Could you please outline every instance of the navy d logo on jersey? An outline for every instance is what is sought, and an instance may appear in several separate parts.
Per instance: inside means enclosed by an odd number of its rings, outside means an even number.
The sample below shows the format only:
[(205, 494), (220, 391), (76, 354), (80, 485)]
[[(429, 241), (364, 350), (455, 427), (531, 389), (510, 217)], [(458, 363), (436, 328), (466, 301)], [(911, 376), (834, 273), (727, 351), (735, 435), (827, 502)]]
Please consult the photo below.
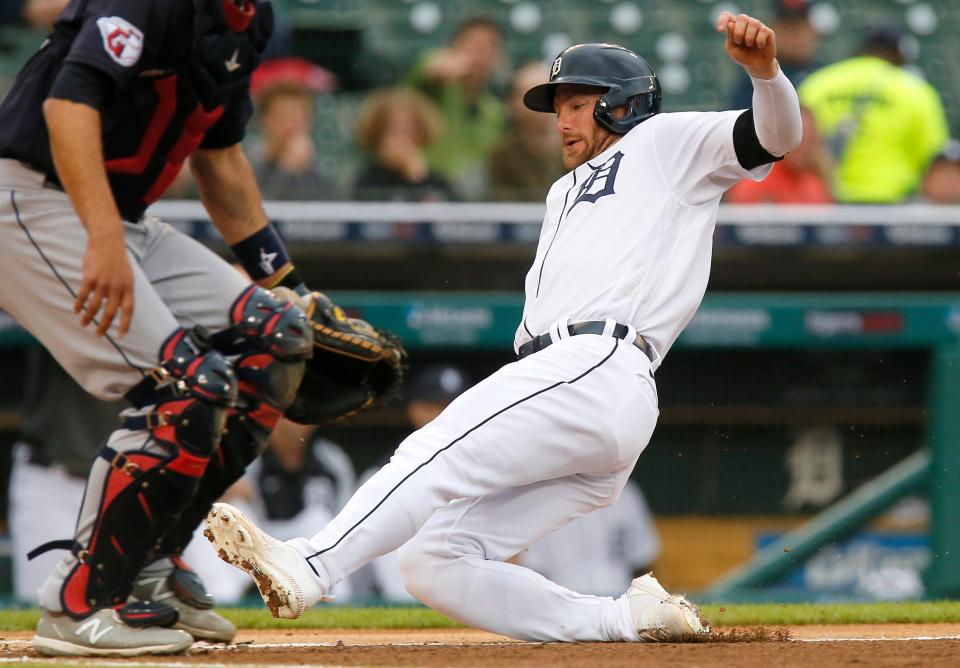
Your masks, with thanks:
[(588, 164), (592, 170), (591, 174), (587, 177), (578, 191), (577, 196), (570, 208), (568, 213), (579, 203), (583, 201), (593, 203), (605, 196), (615, 194), (614, 187), (620, 162), (623, 157), (622, 152), (617, 151), (614, 155), (601, 164), (595, 167)]

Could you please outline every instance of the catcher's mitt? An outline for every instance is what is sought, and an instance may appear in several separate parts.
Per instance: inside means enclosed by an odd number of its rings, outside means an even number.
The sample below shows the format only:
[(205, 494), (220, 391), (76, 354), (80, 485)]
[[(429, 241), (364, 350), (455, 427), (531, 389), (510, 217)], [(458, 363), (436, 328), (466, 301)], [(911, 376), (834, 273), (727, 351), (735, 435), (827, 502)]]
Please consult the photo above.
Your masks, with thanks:
[(373, 407), (400, 385), (403, 375), (402, 361), (406, 353), (398, 339), (384, 330), (376, 329), (364, 320), (349, 317), (324, 294), (317, 292), (304, 296), (281, 286), (272, 290), (275, 294), (300, 306), (306, 314), (314, 331), (314, 354), (307, 362), (304, 377), (293, 403), (285, 412), (285, 417), (300, 424), (316, 424), (346, 418)]

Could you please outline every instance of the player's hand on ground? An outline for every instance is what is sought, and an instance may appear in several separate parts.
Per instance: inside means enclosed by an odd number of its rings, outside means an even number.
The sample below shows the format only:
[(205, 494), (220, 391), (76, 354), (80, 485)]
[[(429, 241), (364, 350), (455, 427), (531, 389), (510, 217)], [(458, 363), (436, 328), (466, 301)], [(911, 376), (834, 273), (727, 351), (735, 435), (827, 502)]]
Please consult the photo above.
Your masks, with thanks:
[(740, 65), (753, 77), (768, 79), (775, 77), (777, 73), (775, 32), (759, 20), (744, 14), (735, 15), (725, 11), (718, 17), (716, 25), (717, 32), (726, 32), (725, 49), (732, 60)]
[(134, 308), (134, 286), (133, 275), (122, 236), (117, 240), (113, 239), (89, 243), (84, 259), (82, 284), (74, 304), (74, 310), (77, 314), (82, 312), (81, 325), (85, 327), (100, 313), (96, 331), (97, 336), (105, 335), (119, 310), (120, 317), (118, 331), (119, 338), (123, 338), (129, 330)]

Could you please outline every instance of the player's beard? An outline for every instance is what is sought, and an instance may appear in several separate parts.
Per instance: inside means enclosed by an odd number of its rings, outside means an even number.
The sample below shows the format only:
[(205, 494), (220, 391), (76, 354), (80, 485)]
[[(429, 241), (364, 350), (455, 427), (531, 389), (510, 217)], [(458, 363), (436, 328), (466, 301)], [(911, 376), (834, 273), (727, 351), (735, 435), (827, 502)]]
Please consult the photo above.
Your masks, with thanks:
[[(586, 161), (582, 150), (569, 150), (565, 144), (562, 147), (562, 161), (565, 168), (569, 170), (575, 169)], [(574, 146), (582, 148), (583, 141)]]
[(568, 147), (565, 140), (562, 141), (562, 161), (565, 168), (569, 170), (573, 170), (597, 156), (619, 139), (620, 135), (615, 135), (597, 126), (590, 137), (579, 137), (577, 142)]

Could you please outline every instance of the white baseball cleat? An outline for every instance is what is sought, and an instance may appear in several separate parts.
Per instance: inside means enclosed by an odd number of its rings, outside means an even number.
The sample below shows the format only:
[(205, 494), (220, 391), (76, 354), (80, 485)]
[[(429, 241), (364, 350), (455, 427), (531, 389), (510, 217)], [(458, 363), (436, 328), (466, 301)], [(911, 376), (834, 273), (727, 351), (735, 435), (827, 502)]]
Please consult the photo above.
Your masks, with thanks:
[(252, 523), (241, 511), (226, 503), (215, 503), (205, 519), (206, 527), (204, 534), (213, 544), (221, 559), (246, 572), (253, 578), (264, 602), (274, 617), (295, 619), (315, 603), (334, 599), (322, 592), (316, 576), (304, 557), (292, 547), (267, 535)]
[(681, 596), (669, 594), (652, 575), (649, 573), (633, 580), (626, 594), (634, 622), (642, 640), (648, 642), (659, 642), (680, 641), (697, 636), (707, 636), (710, 632), (709, 624), (701, 617), (697, 608)]

